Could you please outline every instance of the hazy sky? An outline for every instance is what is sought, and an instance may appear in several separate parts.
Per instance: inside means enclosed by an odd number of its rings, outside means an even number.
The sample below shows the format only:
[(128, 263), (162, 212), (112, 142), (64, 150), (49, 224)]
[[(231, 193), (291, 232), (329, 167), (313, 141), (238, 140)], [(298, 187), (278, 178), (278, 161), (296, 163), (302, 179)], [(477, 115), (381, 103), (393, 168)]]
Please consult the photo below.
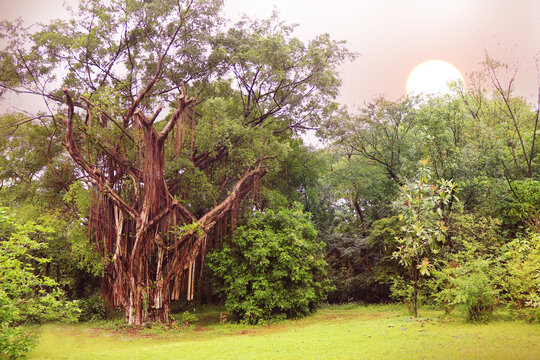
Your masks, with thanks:
[[(235, 21), (244, 13), (251, 17), (268, 18), (275, 8), (286, 22), (299, 24), (295, 33), (301, 40), (308, 40), (317, 34), (328, 33), (336, 40), (346, 40), (350, 48), (360, 54), (355, 62), (342, 67), (344, 83), (340, 100), (346, 104), (359, 106), (379, 94), (395, 99), (405, 94), (405, 86), (408, 74), (419, 63), (432, 59), (444, 60), (456, 66), (464, 75), (480, 69), (479, 63), (483, 60), (486, 51), (493, 57), (518, 68), (516, 93), (534, 99), (539, 87), (537, 59), (540, 54), (540, 0), (534, 0), (317, 0), (225, 0), (225, 14)], [(20, 16), (28, 22), (45, 22), (54, 17), (63, 17), (67, 14), (62, 8), (63, 0), (0, 0), (0, 19), (12, 19)], [(67, 0), (68, 5), (77, 2)]]

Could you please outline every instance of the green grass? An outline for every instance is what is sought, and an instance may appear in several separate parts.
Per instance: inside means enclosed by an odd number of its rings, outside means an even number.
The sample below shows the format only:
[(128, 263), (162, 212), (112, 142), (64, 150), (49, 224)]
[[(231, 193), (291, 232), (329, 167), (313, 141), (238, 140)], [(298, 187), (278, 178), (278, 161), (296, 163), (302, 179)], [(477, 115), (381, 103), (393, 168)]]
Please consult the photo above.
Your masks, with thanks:
[(446, 318), (440, 311), (422, 309), (419, 314), (424, 317), (415, 320), (411, 319), (402, 308), (394, 305), (365, 307), (348, 305), (340, 307), (329, 306), (322, 309), (315, 315), (302, 320), (288, 321), (268, 326), (251, 326), (219, 323), (219, 309), (198, 313), (199, 323), (188, 328), (169, 331), (161, 331), (155, 328), (134, 333), (104, 328), (103, 324), (80, 324), (76, 325), (48, 324), (40, 329), (40, 343), (30, 355), (30, 359), (269, 359), (540, 359), (540, 326), (517, 321), (500, 320), (485, 324), (467, 324), (458, 313)]

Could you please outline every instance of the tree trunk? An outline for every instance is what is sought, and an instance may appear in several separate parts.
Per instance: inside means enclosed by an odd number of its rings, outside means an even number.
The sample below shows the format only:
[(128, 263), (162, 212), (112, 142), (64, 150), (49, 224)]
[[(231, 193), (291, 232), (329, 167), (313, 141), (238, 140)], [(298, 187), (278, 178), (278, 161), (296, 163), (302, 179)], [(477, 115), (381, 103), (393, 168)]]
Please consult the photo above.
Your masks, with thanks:
[(411, 272), (413, 284), (413, 307), (414, 317), (416, 320), (417, 316), (417, 309), (418, 289), (418, 271), (416, 268), (416, 262), (413, 262), (411, 269)]
[(359, 203), (359, 189), (357, 185), (354, 185), (354, 189), (355, 189), (352, 200), (353, 206), (356, 212), (359, 217), (361, 223), (362, 231), (364, 237), (367, 237), (369, 234), (367, 230), (367, 225), (365, 219), (364, 213)]

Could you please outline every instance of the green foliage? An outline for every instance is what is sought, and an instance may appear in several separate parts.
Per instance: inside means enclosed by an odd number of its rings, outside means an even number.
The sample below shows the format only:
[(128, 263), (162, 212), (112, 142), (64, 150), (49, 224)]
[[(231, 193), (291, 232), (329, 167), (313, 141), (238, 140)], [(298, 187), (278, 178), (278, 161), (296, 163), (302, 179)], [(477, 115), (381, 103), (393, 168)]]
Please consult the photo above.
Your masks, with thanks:
[(482, 243), (473, 237), (473, 238), (459, 240), (460, 247), (458, 252), (447, 254), (446, 260), (440, 262), (441, 266), (433, 272), (434, 276), (429, 285), (431, 289), (434, 300), (443, 306), (446, 313), (450, 313), (456, 304), (463, 304), (467, 312), (467, 320), (472, 322), (485, 321), (489, 320), (494, 310), (499, 303), (499, 292), (498, 283), (503, 275), (498, 253), (489, 253)]
[[(414, 307), (415, 295), (413, 286), (411, 286), (411, 281), (405, 277), (399, 276), (395, 276), (392, 280), (390, 288), (391, 294), (391, 298), (395, 300), (403, 303), (407, 308), (410, 313), (414, 313)], [(418, 298), (415, 300), (418, 301)]]
[(307, 214), (303, 213), (300, 205), (296, 204), (292, 209), (269, 210), (263, 213), (258, 213), (248, 225), (237, 230), (233, 246), (226, 245), (220, 250), (209, 255), (208, 265), (215, 279), (215, 289), (226, 297), (225, 305), (235, 320), (243, 323), (254, 324), (275, 320), (304, 316), (314, 311), (317, 303), (324, 299), (329, 288), (322, 252), (323, 244), (316, 241), (316, 232)]
[(26, 202), (38, 205), (42, 207), (51, 208), (61, 204), (63, 194), (65, 190), (62, 182), (67, 183), (73, 175), (73, 166), (62, 156), (63, 148), (59, 140), (59, 135), (50, 132), (47, 128), (36, 122), (30, 122), (23, 114), (0, 115), (0, 137), (2, 141), (0, 145), (0, 201), (5, 204), (15, 205), (19, 206)]
[(415, 131), (417, 124), (417, 98), (408, 98), (393, 102), (388, 100), (383, 97), (379, 97), (362, 109), (359, 115), (355, 116), (350, 114), (344, 109), (328, 120), (320, 131), (327, 138), (334, 140), (340, 152), (348, 157), (354, 156), (364, 158), (371, 169), (378, 168), (386, 173), (386, 176), (397, 184), (401, 185), (403, 180), (411, 177), (416, 173), (417, 167), (416, 163), (421, 157), (421, 147)]
[(64, 294), (59, 288), (57, 283), (49, 277), (35, 275), (35, 267), (50, 260), (35, 255), (37, 251), (45, 246), (37, 240), (46, 237), (50, 230), (34, 223), (28, 222), (23, 225), (16, 224), (6, 208), (0, 208), (0, 348), (0, 352), (14, 358), (22, 357), (32, 347), (33, 339), (21, 329), (20, 325), (30, 322), (36, 322), (53, 319), (61, 319), (76, 320), (78, 310), (76, 302), (71, 303), (64, 301)]
[(540, 181), (530, 179), (522, 180), (512, 182), (513, 192), (515, 195), (509, 205), (508, 215), (515, 221), (522, 225), (524, 225), (537, 231), (540, 231)]
[(520, 235), (514, 240), (506, 245), (503, 249), (506, 262), (506, 273), (500, 279), (501, 285), (511, 303), (523, 317), (528, 318), (532, 321), (540, 321), (540, 234), (534, 232), (530, 232), (526, 234)]
[(418, 125), (417, 129), (421, 135), (417, 137), (421, 144), (418, 151), (422, 152), (422, 156), (430, 159), (433, 172), (437, 178), (456, 179), (460, 180), (470, 174), (471, 170), (467, 165), (475, 165), (476, 157), (466, 146), (472, 142), (470, 136), (474, 132), (471, 125), (467, 120), (468, 116), (462, 99), (455, 94), (438, 97), (430, 97), (422, 100), (418, 110)]
[(198, 321), (199, 319), (196, 314), (191, 313), (188, 311), (184, 311), (183, 313), (179, 314), (173, 316), (178, 322), (186, 326), (188, 326)]
[(398, 240), (398, 249), (393, 256), (405, 267), (416, 266), (421, 275), (429, 275), (430, 264), (428, 257), (431, 253), (436, 253), (438, 243), (444, 243), (446, 227), (444, 223), (443, 209), (448, 208), (455, 185), (450, 181), (440, 180), (437, 185), (431, 183), (430, 172), (427, 168), (422, 168), (417, 180), (404, 185), (398, 199), (394, 204), (400, 218), (404, 224), (402, 228), (406, 235)]
[(501, 247), (504, 242), (504, 233), (501, 227), (502, 221), (496, 218), (482, 216), (472, 213), (466, 213), (459, 211), (455, 211), (448, 215), (447, 224), (447, 241), (445, 251), (450, 254), (454, 254), (467, 250), (467, 244), (474, 243), (474, 250), (477, 256), (488, 255), (499, 256)]
[(332, 196), (336, 199), (346, 200), (342, 207), (347, 208), (347, 212), (343, 211), (342, 220), (341, 229), (345, 225), (353, 222), (359, 231), (365, 233), (372, 223), (378, 219), (392, 215), (390, 203), (395, 199), (399, 187), (395, 181), (388, 177), (387, 172), (382, 168), (375, 166), (367, 159), (355, 156), (356, 157), (341, 157), (333, 160), (331, 164), (331, 171), (323, 174), (323, 181), (330, 189)]
[(487, 321), (490, 317), (499, 300), (499, 283), (503, 270), (500, 266), (502, 239), (501, 221), (490, 217), (486, 217), (455, 211), (448, 216), (447, 227), (447, 240), (439, 257), (439, 261), (427, 285), (430, 290), (430, 298), (444, 307), (446, 313), (450, 313), (458, 304), (463, 304), (467, 312), (467, 320), (472, 321)]
[(399, 244), (398, 239), (402, 238), (406, 235), (403, 229), (403, 222), (398, 215), (387, 218), (383, 218), (374, 222), (369, 237), (370, 251), (377, 253), (380, 260), (373, 266), (374, 275), (378, 282), (388, 284), (392, 284), (395, 277), (405, 275), (403, 267), (396, 263), (393, 254)]
[(338, 76), (337, 67), (342, 61), (353, 59), (355, 55), (346, 49), (343, 42), (332, 41), (328, 34), (320, 35), (306, 44), (292, 36), (294, 26), (283, 23), (275, 13), (269, 20), (257, 21), (244, 18), (224, 34), (220, 34), (216, 38), (213, 57), (223, 59), (228, 64), (232, 65), (236, 74), (242, 74), (239, 85), (246, 96), (241, 100), (244, 104), (244, 118), (251, 123), (257, 123), (265, 118), (265, 112), (275, 118), (272, 125), (276, 130), (285, 130), (292, 122), (296, 126), (314, 125), (319, 123), (321, 118), (325, 118), (329, 106), (337, 94), (341, 81)]
[(326, 244), (325, 251), (325, 258), (329, 266), (329, 277), (334, 288), (328, 295), (328, 301), (331, 303), (342, 303), (354, 301), (360, 301), (368, 303), (376, 303), (388, 297), (388, 286), (382, 282), (380, 282), (372, 268), (373, 263), (377, 264), (381, 261), (379, 253), (370, 248), (369, 240), (357, 233), (351, 232), (346, 233), (335, 233), (323, 238)]
[(178, 226), (177, 230), (178, 232), (178, 237), (180, 238), (183, 236), (188, 234), (193, 235), (196, 237), (199, 237), (203, 235), (203, 230), (200, 225), (200, 224), (194, 221), (194, 222), (182, 226)]
[(494, 278), (493, 262), (486, 259), (477, 259), (469, 262), (459, 268), (460, 272), (455, 280), (456, 291), (455, 304), (464, 304), (467, 310), (467, 319), (472, 322), (485, 321), (489, 320), (498, 302), (498, 291), (494, 287), (495, 283)]
[(86, 322), (99, 320), (103, 320), (107, 318), (109, 314), (109, 309), (108, 311), (107, 305), (100, 295), (93, 295), (79, 300), (80, 314), (78, 320)]
[(9, 205), (18, 223), (23, 224), (28, 221), (34, 221), (54, 230), (40, 239), (45, 245), (35, 251), (36, 255), (50, 259), (48, 263), (36, 264), (34, 269), (37, 274), (42, 274), (52, 278), (62, 287), (71, 298), (77, 298), (87, 294), (81, 289), (95, 287), (98, 281), (94, 277), (102, 273), (103, 260), (95, 254), (94, 248), (87, 240), (88, 230), (84, 224), (88, 218), (90, 192), (82, 182), (73, 182), (77, 175), (74, 167), (65, 156), (61, 140), (61, 133), (43, 125), (46, 121), (46, 117), (40, 117), (31, 121), (22, 114), (0, 115), (0, 137), (5, 140), (0, 144), (0, 204)]

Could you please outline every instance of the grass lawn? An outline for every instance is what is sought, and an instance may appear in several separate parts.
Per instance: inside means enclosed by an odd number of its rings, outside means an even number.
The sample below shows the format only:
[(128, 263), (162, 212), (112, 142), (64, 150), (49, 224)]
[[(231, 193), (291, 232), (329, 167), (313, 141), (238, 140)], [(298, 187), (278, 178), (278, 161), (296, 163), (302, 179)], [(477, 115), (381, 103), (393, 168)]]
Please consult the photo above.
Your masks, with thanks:
[(249, 326), (219, 323), (219, 310), (208, 311), (198, 314), (200, 321), (188, 328), (168, 331), (144, 330), (135, 333), (108, 329), (102, 324), (49, 324), (41, 327), (39, 344), (30, 355), (28, 359), (199, 359), (540, 359), (540, 326), (517, 321), (496, 320), (488, 324), (467, 324), (458, 313), (447, 318), (439, 311), (421, 309), (418, 314), (424, 317), (412, 320), (400, 306), (331, 306), (322, 309), (309, 318), (295, 321), (288, 321), (268, 326)]

